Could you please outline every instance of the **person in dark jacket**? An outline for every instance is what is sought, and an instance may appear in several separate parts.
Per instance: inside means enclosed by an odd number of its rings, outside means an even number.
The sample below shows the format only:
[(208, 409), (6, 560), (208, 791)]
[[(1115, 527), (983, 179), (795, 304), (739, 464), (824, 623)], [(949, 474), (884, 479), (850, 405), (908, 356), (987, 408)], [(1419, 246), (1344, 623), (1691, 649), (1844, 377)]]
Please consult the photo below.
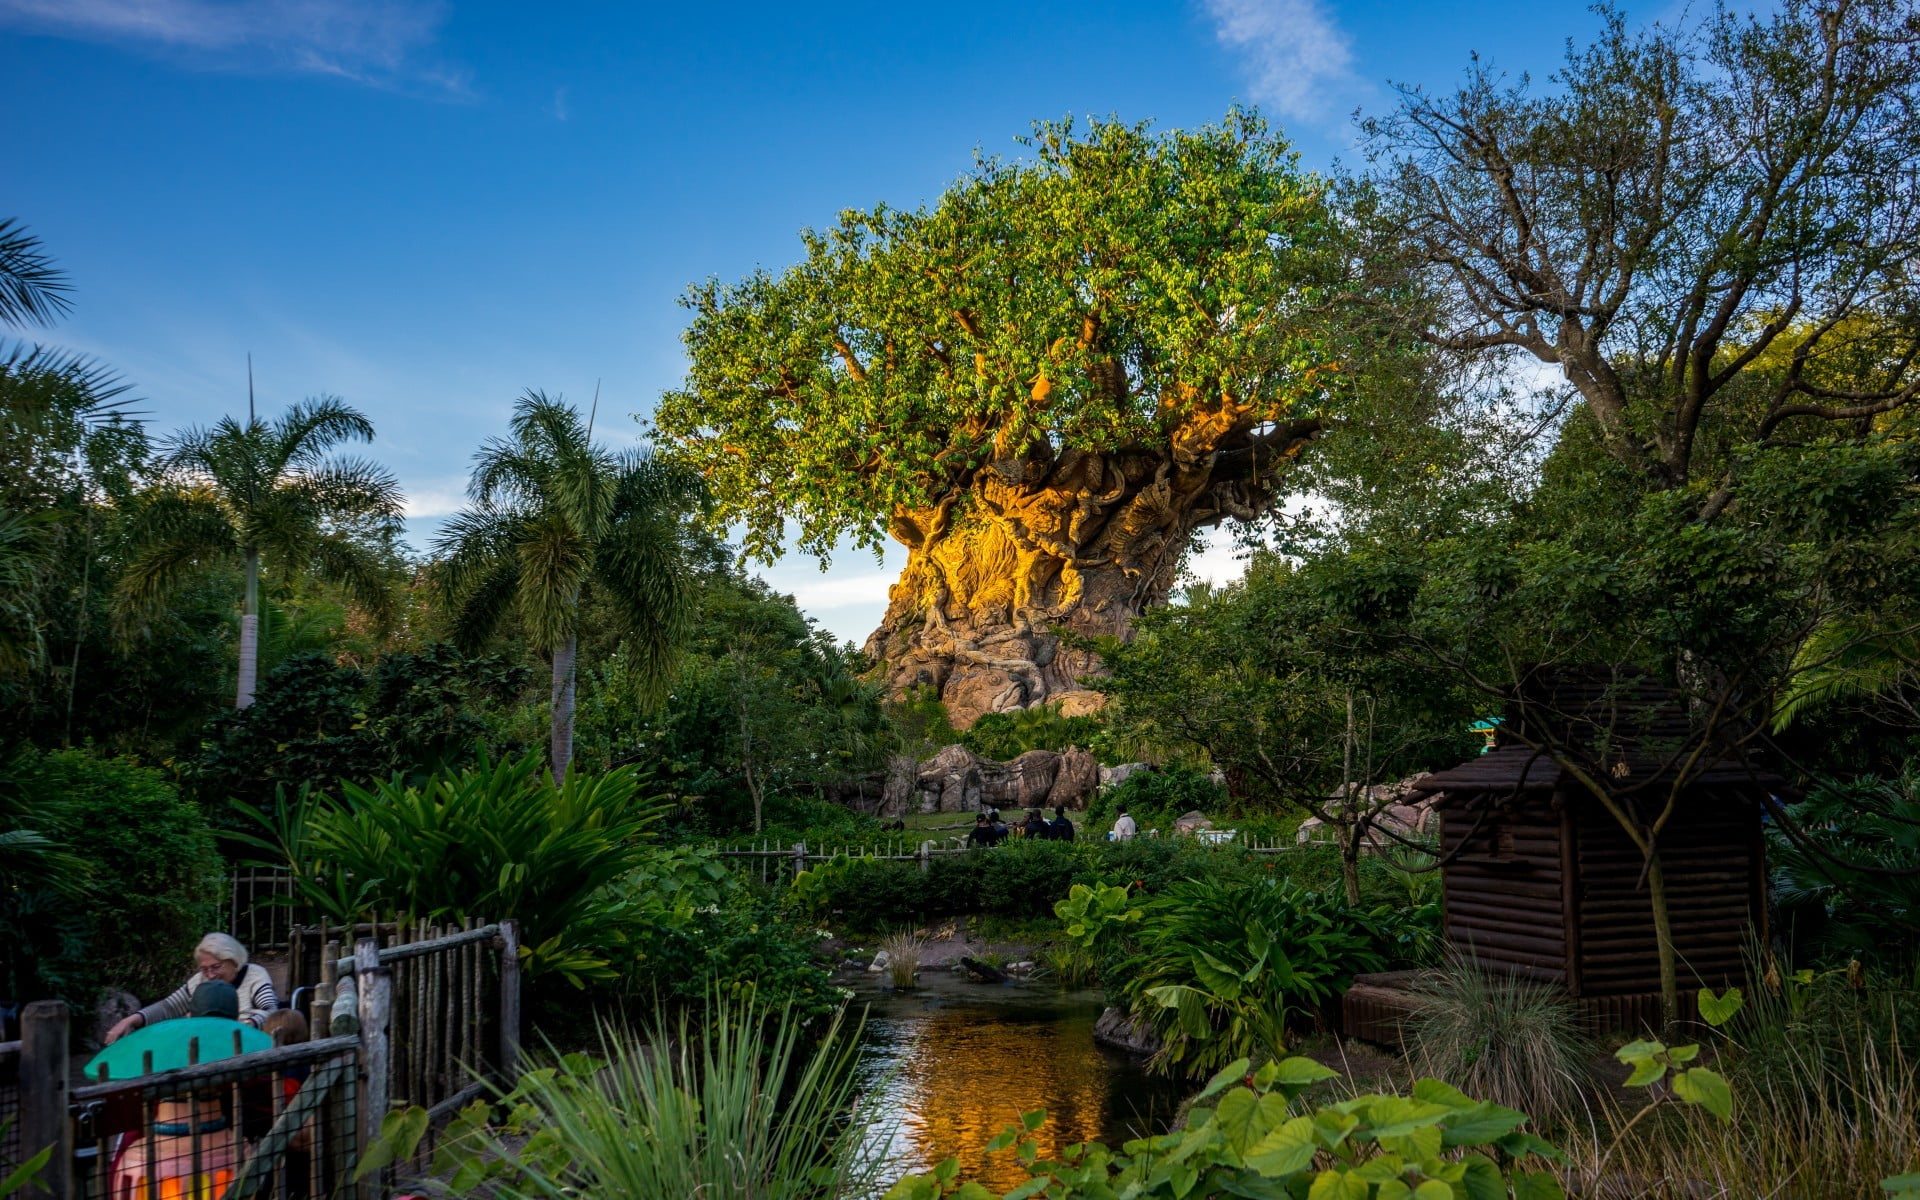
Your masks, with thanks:
[(1051, 835), (1051, 829), (1038, 809), (1030, 811), (1022, 828), (1024, 836), (1035, 839), (1048, 839)]
[(977, 814), (975, 825), (966, 838), (968, 847), (979, 846), (990, 847), (998, 844), (1004, 835), (993, 826), (987, 813)]
[(1051, 836), (1054, 840), (1069, 841), (1075, 840), (1075, 828), (1073, 824), (1067, 817), (1063, 806), (1056, 806), (1054, 819), (1050, 824)]

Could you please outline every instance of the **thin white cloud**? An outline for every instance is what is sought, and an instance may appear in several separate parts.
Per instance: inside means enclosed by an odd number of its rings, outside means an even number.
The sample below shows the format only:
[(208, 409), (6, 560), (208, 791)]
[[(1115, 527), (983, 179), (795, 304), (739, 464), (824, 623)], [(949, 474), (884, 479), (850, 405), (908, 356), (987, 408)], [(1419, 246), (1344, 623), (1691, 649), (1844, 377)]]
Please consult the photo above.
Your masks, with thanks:
[(789, 585), (797, 604), (808, 611), (833, 609), (859, 605), (877, 605), (883, 608), (888, 601), (888, 590), (897, 580), (897, 574), (867, 573), (855, 576), (838, 578), (817, 575), (813, 580), (795, 583), (791, 579), (774, 581), (776, 586)]
[(1201, 0), (1220, 41), (1237, 52), (1249, 74), (1251, 97), (1285, 115), (1300, 118), (1319, 117), (1330, 110), (1329, 93), (1347, 90), (1353, 83), (1351, 43), (1320, 0)]
[(379, 87), (423, 86), (438, 92), (463, 95), (468, 89), (465, 74), (422, 60), (449, 12), (444, 0), (0, 0), (0, 25), (32, 32), (136, 47), (184, 57), (196, 65), (253, 71), (284, 71), (328, 75)]
[(566, 87), (560, 87), (555, 90), (550, 111), (554, 118), (559, 121), (564, 122), (570, 118), (570, 109), (568, 101), (568, 91)]

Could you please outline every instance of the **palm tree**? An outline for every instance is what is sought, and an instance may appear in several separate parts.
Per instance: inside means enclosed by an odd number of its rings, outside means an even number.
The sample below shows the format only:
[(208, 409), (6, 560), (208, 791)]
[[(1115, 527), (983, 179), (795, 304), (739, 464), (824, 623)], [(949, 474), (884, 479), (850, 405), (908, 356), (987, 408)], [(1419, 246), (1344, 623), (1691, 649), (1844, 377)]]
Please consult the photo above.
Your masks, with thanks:
[(509, 439), (489, 440), (476, 455), (468, 509), (451, 518), (436, 541), (439, 581), (452, 604), (456, 643), (474, 650), (514, 612), (531, 640), (551, 652), (551, 768), (556, 783), (563, 781), (572, 753), (576, 663), (583, 605), (596, 594), (624, 626), (626, 652), (644, 692), (662, 692), (693, 606), (688, 518), (706, 505), (704, 486), (692, 473), (638, 450), (616, 454), (595, 443), (575, 408), (533, 390), (516, 402)]
[(252, 704), (258, 668), (260, 580), (263, 558), (287, 573), (307, 571), (339, 581), (356, 604), (382, 615), (392, 606), (391, 573), (380, 542), (397, 532), (402, 503), (396, 480), (387, 470), (364, 460), (328, 454), (348, 440), (372, 441), (374, 427), (364, 415), (336, 398), (323, 397), (295, 404), (277, 421), (223, 419), (210, 429), (188, 428), (168, 445), (161, 463), (168, 480), (140, 497), (130, 529), (131, 555), (119, 585), (118, 608), (124, 625), (138, 624), (154, 617), (177, 586), (191, 573), (221, 564), (239, 564), (245, 572), (236, 707)]
[(65, 275), (45, 252), (40, 241), (13, 218), (0, 219), (0, 323), (51, 325), (71, 308), (68, 296), (71, 286)]

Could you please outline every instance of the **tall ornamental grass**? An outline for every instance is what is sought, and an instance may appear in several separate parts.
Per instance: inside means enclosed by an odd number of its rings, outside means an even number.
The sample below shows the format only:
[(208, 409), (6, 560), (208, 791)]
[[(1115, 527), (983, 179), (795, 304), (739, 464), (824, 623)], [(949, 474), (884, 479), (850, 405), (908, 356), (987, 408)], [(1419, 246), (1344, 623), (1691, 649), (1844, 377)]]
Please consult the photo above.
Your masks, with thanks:
[(1581, 1098), (1588, 1082), (1596, 1046), (1564, 992), (1540, 982), (1486, 973), (1464, 955), (1453, 955), (1443, 967), (1425, 976), (1417, 987), (1421, 1005), (1405, 1022), (1408, 1058), (1419, 1073), (1443, 1079), (1473, 1095), (1530, 1112), (1547, 1127), (1563, 1124), (1585, 1110)]
[(882, 1138), (874, 1137), (875, 1111), (858, 1104), (859, 1024), (835, 1019), (821, 1037), (807, 1037), (804, 1022), (791, 1012), (772, 1015), (721, 1001), (701, 1019), (666, 1019), (643, 1036), (604, 1026), (597, 1061), (569, 1055), (556, 1067), (528, 1072), (512, 1096), (515, 1125), (474, 1134), (457, 1128), (449, 1132), (464, 1140), (465, 1167), (441, 1160), (456, 1193), (492, 1180), (489, 1194), (512, 1200), (589, 1196), (593, 1200), (657, 1200), (668, 1197), (724, 1197), (730, 1200), (832, 1200), (879, 1195)]

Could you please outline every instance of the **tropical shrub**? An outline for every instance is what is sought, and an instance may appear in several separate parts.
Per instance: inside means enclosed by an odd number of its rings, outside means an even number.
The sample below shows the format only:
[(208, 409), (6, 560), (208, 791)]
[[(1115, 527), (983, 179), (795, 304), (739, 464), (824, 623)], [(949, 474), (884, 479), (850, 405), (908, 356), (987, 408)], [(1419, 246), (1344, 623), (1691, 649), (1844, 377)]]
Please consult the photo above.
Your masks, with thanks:
[(1870, 778), (1821, 784), (1786, 811), (1800, 836), (1790, 836), (1776, 823), (1769, 831), (1768, 861), (1773, 865), (1771, 898), (1776, 910), (1773, 925), (1803, 957), (1844, 962), (1855, 957), (1875, 961), (1905, 953), (1920, 922), (1920, 767), (1896, 779)]
[(389, 654), (370, 670), (336, 663), (328, 653), (294, 654), (267, 673), (250, 707), (223, 711), (210, 723), (204, 748), (184, 772), (197, 795), (211, 807), (236, 799), (253, 806), (265, 805), (281, 787), (291, 794), (304, 784), (330, 791), (341, 781), (366, 784), (398, 773), (416, 779), (466, 760), (487, 729), (485, 713), (512, 700), (526, 687), (531, 672), (497, 657), (465, 658), (447, 644), (436, 644), (419, 651)]
[[(1304, 1094), (1337, 1072), (1307, 1058), (1274, 1060), (1254, 1070), (1246, 1057), (1225, 1065), (1192, 1103), (1183, 1126), (1162, 1136), (1136, 1139), (1115, 1150), (1099, 1143), (1068, 1146), (1059, 1160), (1042, 1160), (1031, 1134), (1045, 1122), (1045, 1111), (1030, 1112), (988, 1144), (991, 1151), (1013, 1151), (1030, 1179), (1007, 1193), (1005, 1200), (1041, 1195), (1058, 1200), (1093, 1200), (1121, 1196), (1144, 1200), (1226, 1196), (1348, 1200), (1556, 1200), (1565, 1195), (1552, 1169), (1562, 1156), (1549, 1144), (1524, 1129), (1525, 1113), (1470, 1097), (1440, 1080), (1421, 1079), (1408, 1095), (1370, 1094), (1316, 1106)], [(960, 1183), (958, 1159), (950, 1159), (930, 1173), (906, 1177), (886, 1193), (886, 1200), (997, 1200), (979, 1183)]]
[[(1151, 1027), (1162, 1044), (1151, 1062), (1157, 1069), (1195, 1074), (1242, 1055), (1273, 1057), (1285, 1051), (1289, 1026), (1310, 1018), (1360, 972), (1385, 969), (1405, 942), (1437, 938), (1437, 929), (1419, 924), (1432, 918), (1384, 907), (1357, 910), (1328, 892), (1312, 892), (1279, 880), (1225, 886), (1211, 879), (1182, 882), (1140, 904), (1138, 918), (1117, 911), (1098, 893), (1098, 921), (1075, 907), (1079, 892), (1057, 909), (1086, 946), (1107, 952), (1102, 975), (1115, 1002)], [(1132, 922), (1116, 939), (1121, 922)]]
[(112, 986), (150, 997), (173, 989), (190, 968), (192, 946), (218, 921), (224, 885), (223, 865), (203, 814), (160, 771), (82, 750), (42, 752), (24, 749), (5, 765), (0, 791), (9, 791), (57, 856), (50, 873), (0, 892), (0, 943), (8, 973), (2, 989), (18, 999), (47, 994), (87, 1004), (102, 987)]
[(632, 925), (652, 911), (653, 883), (675, 869), (662, 869), (649, 844), (651, 829), (666, 809), (661, 798), (640, 795), (646, 778), (630, 766), (602, 774), (577, 773), (555, 788), (538, 753), (495, 761), (483, 753), (472, 768), (440, 771), (416, 786), (397, 777), (369, 786), (342, 784), (338, 797), (307, 791), (275, 818), (250, 809), (272, 836), (252, 839), (292, 866), (300, 899), (340, 922), (377, 918), (519, 920), (531, 973), (558, 972), (577, 982), (617, 977), (610, 964)]
[(1174, 821), (1186, 812), (1197, 810), (1218, 817), (1228, 805), (1228, 792), (1208, 775), (1193, 768), (1176, 764), (1150, 771), (1137, 771), (1115, 786), (1101, 789), (1089, 804), (1086, 823), (1091, 827), (1108, 825), (1124, 807), (1141, 829), (1156, 828), (1169, 832)]
[(713, 1001), (786, 1010), (797, 1020), (818, 1024), (841, 1010), (843, 997), (832, 983), (830, 971), (814, 957), (819, 933), (790, 919), (772, 900), (736, 883), (728, 885), (708, 902), (667, 919), (631, 922), (625, 946), (624, 988), (642, 1001), (677, 1008), (701, 1008)]
[(606, 1197), (755, 1197), (773, 1200), (869, 1196), (878, 1191), (878, 1163), (867, 1132), (878, 1115), (871, 1106), (857, 1104), (860, 1029), (837, 1020), (817, 1031), (791, 1011), (764, 1012), (744, 1004), (721, 1003), (701, 1021), (660, 1016), (645, 1036), (603, 1029), (598, 1056), (570, 1054), (528, 1073), (497, 1103), (478, 1101), (457, 1115), (438, 1142), (432, 1171), (453, 1194), (529, 1199), (571, 1195)]
[(1234, 846), (1208, 846), (1189, 839), (1140, 839), (1119, 843), (1086, 838), (1069, 843), (1016, 838), (999, 846), (935, 858), (924, 874), (914, 862), (854, 857), (803, 874), (796, 897), (808, 913), (853, 932), (882, 932), (907, 921), (966, 915), (986, 915), (1018, 920), (1045, 919), (1075, 884), (1119, 883), (1151, 895), (1186, 879), (1248, 880), (1275, 875), (1272, 857), (1257, 859)]
[(1088, 748), (1099, 735), (1101, 727), (1097, 717), (1085, 715), (1070, 717), (1062, 716), (1059, 702), (1011, 711), (984, 714), (968, 729), (959, 735), (959, 742), (983, 758), (1004, 762), (1036, 749), (1061, 752), (1073, 747)]

